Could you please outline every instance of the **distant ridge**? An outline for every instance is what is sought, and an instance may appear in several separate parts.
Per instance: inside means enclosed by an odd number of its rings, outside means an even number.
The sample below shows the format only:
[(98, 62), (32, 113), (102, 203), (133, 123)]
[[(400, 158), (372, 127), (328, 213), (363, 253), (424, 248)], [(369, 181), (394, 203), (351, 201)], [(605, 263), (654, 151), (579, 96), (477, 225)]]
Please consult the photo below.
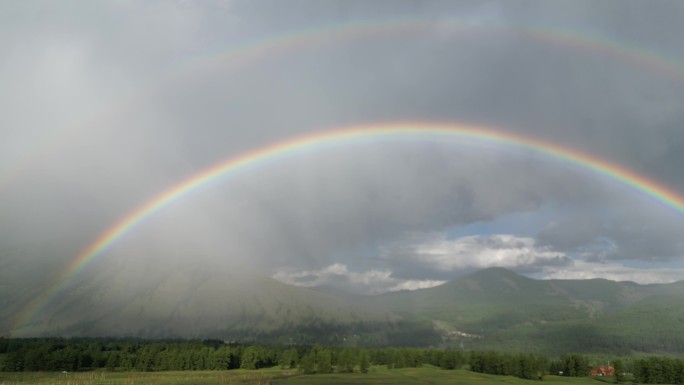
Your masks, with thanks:
[[(350, 293), (328, 286), (306, 288), (289, 285), (267, 277), (245, 274), (236, 275), (189, 266), (170, 274), (162, 274), (151, 267), (143, 268), (122, 264), (119, 270), (91, 274), (73, 287), (40, 318), (18, 330), (12, 330), (12, 312), (21, 307), (8, 296), (0, 297), (4, 305), (0, 311), (0, 334), (15, 336), (105, 336), (162, 338), (216, 338), (235, 341), (287, 344), (292, 343), (355, 346), (453, 346), (468, 349), (488, 349), (555, 353), (572, 352), (652, 352), (669, 354), (684, 353), (684, 308), (680, 305), (684, 294), (684, 281), (671, 284), (647, 285), (598, 279), (586, 280), (535, 280), (503, 268), (489, 268), (468, 274), (431, 288), (369, 296)], [(35, 291), (27, 290), (21, 301), (28, 300)], [(12, 283), (21, 284), (21, 276), (13, 276)]]

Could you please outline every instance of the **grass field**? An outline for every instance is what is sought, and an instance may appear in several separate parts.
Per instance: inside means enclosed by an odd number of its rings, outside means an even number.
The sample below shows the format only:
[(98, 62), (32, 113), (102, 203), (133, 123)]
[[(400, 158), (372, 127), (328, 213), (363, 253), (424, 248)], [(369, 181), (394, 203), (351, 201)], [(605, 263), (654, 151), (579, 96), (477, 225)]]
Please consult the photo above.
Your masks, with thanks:
[[(528, 385), (541, 384), (536, 381), (526, 380), (508, 376), (496, 376), (483, 374), (462, 370), (447, 371), (428, 367), (412, 368), (387, 370), (383, 368), (374, 368), (371, 372), (364, 374), (360, 373), (315, 375), (304, 375), (292, 377), (284, 380), (275, 380), (273, 384), (284, 385), (340, 385), (344, 384), (403, 385), (432, 384), (434, 385), (447, 384), (500, 385), (500, 384), (519, 385)], [(576, 378), (552, 376), (545, 376), (542, 384), (549, 385), (601, 385), (602, 383), (590, 378)]]
[(225, 384), (238, 385), (260, 385), (270, 384), (274, 378), (296, 374), (293, 370), (266, 369), (262, 370), (200, 371), (139, 372), (107, 372), (101, 371), (91, 372), (61, 373), (44, 372), (12, 373), (0, 372), (0, 385), (149, 385), (221, 385)]
[[(523, 380), (514, 377), (486, 375), (463, 370), (447, 371), (430, 367), (389, 370), (383, 367), (373, 367), (369, 373), (361, 373), (302, 375), (292, 376), (297, 373), (292, 370), (268, 369), (253, 371), (242, 370), (220, 371), (148, 372), (131, 372), (117, 373), (103, 372), (59, 373), (36, 372), (30, 373), (0, 373), (0, 385), (155, 385), (159, 384), (170, 385), (204, 385), (239, 384), (252, 385), (261, 384), (292, 385), (381, 384), (404, 385), (425, 384), (438, 385), (443, 384), (506, 385), (526, 385), (541, 384), (537, 381)], [(604, 383), (589, 378), (575, 378), (551, 376), (545, 376), (542, 385), (600, 385)]]

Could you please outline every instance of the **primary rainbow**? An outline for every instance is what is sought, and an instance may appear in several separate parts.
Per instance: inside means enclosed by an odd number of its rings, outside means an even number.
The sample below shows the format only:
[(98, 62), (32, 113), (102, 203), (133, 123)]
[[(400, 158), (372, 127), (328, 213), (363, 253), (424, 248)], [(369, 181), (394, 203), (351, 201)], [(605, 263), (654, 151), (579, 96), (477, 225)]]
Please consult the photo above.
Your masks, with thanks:
[(56, 295), (70, 280), (117, 240), (129, 232), (137, 225), (171, 203), (219, 177), (249, 166), (255, 166), (276, 158), (297, 153), (307, 149), (320, 149), (330, 145), (348, 144), (355, 141), (408, 139), (412, 140), (451, 141), (476, 140), (481, 142), (501, 144), (528, 150), (582, 167), (599, 175), (618, 182), (670, 207), (680, 214), (684, 214), (684, 197), (667, 187), (627, 169), (597, 157), (576, 150), (522, 135), (509, 133), (488, 127), (442, 123), (421, 122), (375, 124), (342, 128), (296, 137), (232, 157), (198, 173), (158, 195), (123, 217), (84, 249), (78, 256), (74, 258), (52, 287), (25, 307), (19, 315), (15, 324), (19, 327), (26, 326)]

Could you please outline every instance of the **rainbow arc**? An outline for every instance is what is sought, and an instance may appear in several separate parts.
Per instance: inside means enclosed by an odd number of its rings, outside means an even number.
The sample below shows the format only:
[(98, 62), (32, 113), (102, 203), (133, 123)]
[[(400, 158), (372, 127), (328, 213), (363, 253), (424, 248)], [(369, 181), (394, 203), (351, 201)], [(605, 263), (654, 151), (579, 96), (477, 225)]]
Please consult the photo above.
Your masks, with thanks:
[(164, 191), (125, 215), (86, 247), (70, 263), (51, 287), (24, 308), (17, 318), (15, 330), (29, 324), (66, 286), (74, 277), (106, 251), (110, 246), (130, 232), (148, 218), (171, 204), (219, 178), (226, 177), (239, 170), (262, 165), (268, 161), (310, 150), (322, 149), (332, 145), (338, 146), (367, 141), (393, 141), (399, 139), (461, 142), (474, 140), (528, 150), (590, 171), (599, 177), (607, 178), (669, 207), (680, 214), (684, 214), (684, 197), (666, 186), (630, 170), (595, 156), (563, 146), (522, 135), (514, 134), (488, 127), (428, 122), (405, 122), (346, 127), (293, 138), (256, 149), (228, 159), (201, 171)]

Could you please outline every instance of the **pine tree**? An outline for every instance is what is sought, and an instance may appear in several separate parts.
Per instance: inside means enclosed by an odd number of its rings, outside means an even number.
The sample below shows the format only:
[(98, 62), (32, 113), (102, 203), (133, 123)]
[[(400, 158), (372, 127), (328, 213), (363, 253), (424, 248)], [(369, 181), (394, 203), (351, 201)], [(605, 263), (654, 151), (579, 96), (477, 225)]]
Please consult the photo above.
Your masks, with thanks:
[(284, 369), (289, 368), (293, 368), (297, 367), (298, 361), (298, 357), (297, 350), (293, 348), (289, 349), (281, 352), (278, 362), (281, 368)]
[(370, 365), (369, 360), (368, 353), (364, 350), (362, 350), (360, 354), (359, 360), (360, 360), (359, 364), (361, 373), (368, 373)]
[(20, 350), (16, 350), (11, 352), (6, 356), (4, 364), (3, 370), (11, 372), (18, 372), (23, 371), (24, 367), (24, 352)]
[(302, 357), (299, 363), (299, 370), (304, 374), (313, 374), (315, 370), (315, 358), (313, 352), (309, 352)]
[(113, 351), (109, 353), (108, 358), (106, 364), (106, 370), (111, 372), (115, 370), (118, 367), (119, 363), (119, 356), (117, 352)]
[(243, 351), (241, 359), (241, 363), (240, 368), (245, 369), (253, 370), (257, 368), (257, 362), (259, 357), (258, 354), (257, 347), (253, 346), (250, 346)]
[(316, 356), (316, 367), (318, 373), (326, 374), (332, 372), (332, 359), (331, 352), (326, 349), (321, 349)]
[(439, 363), (440, 368), (447, 370), (452, 370), (458, 368), (462, 364), (460, 354), (458, 351), (451, 350), (447, 350), (442, 353)]
[(354, 367), (356, 363), (354, 357), (353, 352), (349, 349), (344, 349), (339, 352), (337, 366), (337, 371), (339, 372), (350, 373), (354, 371)]
[(299, 358), (297, 350), (293, 348), (292, 348), (290, 349), (289, 350), (289, 368), (296, 368), (298, 364), (299, 360)]
[(613, 362), (613, 367), (615, 371), (615, 381), (619, 383), (624, 381), (624, 373), (623, 375), (624, 370), (624, 366), (622, 361), (618, 359)]

